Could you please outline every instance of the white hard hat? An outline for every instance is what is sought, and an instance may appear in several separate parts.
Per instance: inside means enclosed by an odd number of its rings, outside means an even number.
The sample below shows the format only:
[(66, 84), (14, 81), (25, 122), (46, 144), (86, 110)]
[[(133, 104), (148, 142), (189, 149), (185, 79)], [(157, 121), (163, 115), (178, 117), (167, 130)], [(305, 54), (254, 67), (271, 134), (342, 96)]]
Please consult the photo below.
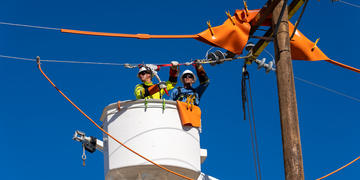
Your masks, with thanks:
[(143, 66), (140, 68), (139, 69), (137, 76), (138, 76), (138, 78), (140, 73), (145, 71), (149, 72), (152, 76), (153, 78), (153, 74), (151, 70), (151, 69), (144, 66)]
[(194, 73), (190, 70), (185, 70), (182, 74), (180, 78), (181, 82), (184, 83), (183, 80), (183, 76), (186, 74), (192, 74), (194, 78), (195, 83), (197, 79)]

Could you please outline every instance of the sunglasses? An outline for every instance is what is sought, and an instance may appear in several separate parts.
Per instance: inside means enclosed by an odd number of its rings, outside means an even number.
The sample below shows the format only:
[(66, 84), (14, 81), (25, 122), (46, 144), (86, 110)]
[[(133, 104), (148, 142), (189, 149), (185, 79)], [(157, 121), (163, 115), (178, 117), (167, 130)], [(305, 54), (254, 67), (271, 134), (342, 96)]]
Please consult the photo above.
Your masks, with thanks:
[(141, 75), (150, 74), (150, 73), (146, 71), (143, 71), (139, 73)]
[(183, 74), (183, 79), (188, 78), (192, 78), (193, 80), (194, 76), (191, 74), (185, 74), (184, 76)]

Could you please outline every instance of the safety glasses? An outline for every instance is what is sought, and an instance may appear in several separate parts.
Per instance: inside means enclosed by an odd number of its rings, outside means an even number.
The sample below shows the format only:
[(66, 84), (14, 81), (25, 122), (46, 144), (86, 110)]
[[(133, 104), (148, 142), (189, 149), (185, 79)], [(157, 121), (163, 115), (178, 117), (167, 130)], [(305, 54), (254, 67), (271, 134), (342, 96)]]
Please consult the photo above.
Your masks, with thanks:
[(194, 79), (194, 76), (191, 74), (185, 74), (184, 76), (183, 74), (183, 79), (187, 78), (191, 78)]
[(143, 71), (138, 74), (141, 75), (150, 74), (150, 73), (146, 71)]

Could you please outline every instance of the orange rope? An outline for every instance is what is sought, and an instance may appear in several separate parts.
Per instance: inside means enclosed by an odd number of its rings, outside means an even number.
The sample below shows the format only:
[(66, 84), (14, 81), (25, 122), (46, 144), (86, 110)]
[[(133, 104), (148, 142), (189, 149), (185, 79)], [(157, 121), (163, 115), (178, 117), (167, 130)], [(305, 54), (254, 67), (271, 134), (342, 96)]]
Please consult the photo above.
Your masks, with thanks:
[(360, 156), (358, 157), (352, 161), (338, 169), (320, 178), (319, 178), (315, 180), (320, 180), (325, 178), (337, 172), (350, 165), (356, 161), (360, 159)]
[(138, 153), (122, 143), (102, 128), (93, 120), (86, 114), (77, 106), (59, 89), (56, 86), (47, 76), (42, 70), (41, 67), (39, 59), (37, 61), (39, 70), (40, 70), (43, 75), (52, 85), (56, 90), (80, 112), (88, 119), (99, 129), (104, 133), (114, 140), (127, 149), (133, 153), (144, 159), (149, 162), (158, 167), (166, 171), (183, 178), (189, 180), (194, 180), (190, 178), (175, 172), (168, 169), (154, 162)]
[(158, 38), (162, 38), (166, 39), (168, 38), (172, 39), (173, 38), (177, 39), (182, 38), (196, 38), (199, 36), (197, 35), (159, 35), (141, 34), (129, 34), (111, 33), (99, 32), (83, 31), (67, 29), (60, 29), (61, 32), (65, 33), (80, 34), (85, 35), (104, 36), (117, 37), (134, 38), (143, 39)]

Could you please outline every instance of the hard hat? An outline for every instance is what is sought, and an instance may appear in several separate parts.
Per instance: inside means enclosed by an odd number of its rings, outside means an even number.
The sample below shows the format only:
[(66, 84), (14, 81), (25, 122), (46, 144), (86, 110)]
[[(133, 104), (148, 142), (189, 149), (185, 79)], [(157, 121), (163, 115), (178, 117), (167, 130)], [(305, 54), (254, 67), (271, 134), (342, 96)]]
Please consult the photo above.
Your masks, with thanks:
[(153, 78), (153, 74), (151, 70), (151, 69), (145, 66), (142, 66), (141, 69), (140, 67), (137, 75), (139, 79), (140, 78), (139, 75), (140, 73), (146, 71), (150, 73)]
[(185, 70), (182, 74), (180, 78), (181, 82), (184, 83), (183, 80), (183, 76), (186, 74), (192, 74), (194, 78), (195, 83), (197, 79), (194, 73), (190, 70)]

